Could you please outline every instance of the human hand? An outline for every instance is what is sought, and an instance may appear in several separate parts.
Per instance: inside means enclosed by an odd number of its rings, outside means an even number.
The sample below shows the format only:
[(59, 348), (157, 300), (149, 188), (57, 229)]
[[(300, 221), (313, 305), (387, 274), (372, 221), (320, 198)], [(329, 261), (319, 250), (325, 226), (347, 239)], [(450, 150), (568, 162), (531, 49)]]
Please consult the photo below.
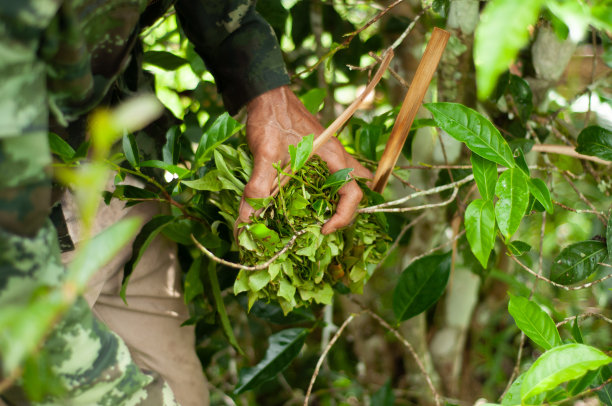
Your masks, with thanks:
[[(265, 198), (271, 195), (277, 180), (277, 171), (272, 165), (279, 162), (283, 167), (289, 163), (288, 146), (295, 145), (305, 136), (311, 134), (319, 135), (324, 129), (317, 120), (304, 106), (287, 85), (261, 94), (247, 104), (247, 142), (254, 157), (254, 163), (252, 175), (244, 190), (236, 224), (247, 223), (255, 210), (246, 202), (245, 198)], [(338, 190), (339, 200), (336, 211), (324, 225), (321, 231), (326, 235), (350, 224), (364, 193), (353, 179)], [(331, 173), (347, 168), (354, 168), (350, 175), (372, 179), (372, 174), (347, 152), (336, 138), (332, 137), (315, 152), (326, 163)]]

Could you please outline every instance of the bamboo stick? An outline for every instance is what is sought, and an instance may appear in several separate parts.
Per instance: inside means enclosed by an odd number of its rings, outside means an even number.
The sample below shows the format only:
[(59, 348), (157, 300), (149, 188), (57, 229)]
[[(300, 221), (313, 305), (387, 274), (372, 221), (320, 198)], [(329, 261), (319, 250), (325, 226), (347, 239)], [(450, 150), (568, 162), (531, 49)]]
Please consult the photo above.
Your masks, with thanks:
[(373, 190), (381, 193), (384, 189), (388, 181), (388, 179), (398, 159), (409, 132), (412, 124), (432, 79), (447, 43), (450, 35), (448, 32), (435, 27), (421, 60), (418, 66), (410, 87), (408, 90), (377, 169), (373, 182)]

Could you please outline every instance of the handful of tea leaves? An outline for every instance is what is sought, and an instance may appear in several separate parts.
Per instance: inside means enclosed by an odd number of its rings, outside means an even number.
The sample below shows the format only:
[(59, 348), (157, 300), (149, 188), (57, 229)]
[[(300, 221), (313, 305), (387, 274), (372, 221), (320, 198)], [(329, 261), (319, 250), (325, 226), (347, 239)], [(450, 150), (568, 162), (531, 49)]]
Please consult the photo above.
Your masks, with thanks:
[[(353, 292), (361, 293), (364, 285), (374, 268), (382, 259), (387, 249), (388, 240), (386, 218), (381, 214), (360, 214), (349, 228), (326, 235), (321, 234), (321, 227), (336, 209), (339, 188), (351, 179), (349, 175), (350, 169), (345, 169), (330, 175), (326, 163), (315, 156), (308, 160), (308, 141), (312, 149), (312, 137), (305, 137), (304, 141), (290, 152), (292, 169), (295, 173), (275, 198), (257, 199), (246, 199), (253, 208), (261, 211), (243, 230), (238, 237), (241, 263), (250, 266), (266, 263), (277, 254), (295, 237), (294, 243), (267, 268), (255, 271), (240, 270), (234, 285), (234, 293), (247, 292), (249, 309), (257, 299), (277, 301), (285, 313), (301, 305), (314, 301), (321, 304), (331, 304), (334, 285), (348, 287)], [(234, 226), (243, 189), (252, 172), (252, 160), (245, 146), (236, 148), (222, 144), (214, 153), (215, 168), (198, 181), (214, 183), (218, 191), (213, 194), (211, 201), (217, 206), (230, 227)], [(361, 205), (379, 204), (381, 197), (361, 184), (365, 195)]]

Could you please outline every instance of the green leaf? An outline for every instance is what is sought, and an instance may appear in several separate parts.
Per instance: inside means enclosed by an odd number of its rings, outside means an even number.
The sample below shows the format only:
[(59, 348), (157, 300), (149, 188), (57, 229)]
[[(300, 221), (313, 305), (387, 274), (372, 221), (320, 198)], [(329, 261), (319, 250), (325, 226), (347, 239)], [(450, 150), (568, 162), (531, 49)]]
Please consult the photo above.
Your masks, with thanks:
[[(608, 383), (600, 390), (596, 392), (598, 396), (603, 403), (608, 406), (612, 406), (612, 383)], [(594, 387), (598, 387), (608, 380), (612, 375), (612, 365), (606, 365), (601, 368), (598, 373)]]
[(204, 287), (200, 275), (200, 271), (202, 264), (202, 257), (200, 256), (195, 259), (192, 263), (185, 277), (184, 288), (184, 301), (187, 305), (196, 297), (204, 293)]
[(493, 200), (495, 193), (495, 187), (498, 178), (497, 165), (493, 162), (487, 159), (481, 157), (477, 154), (472, 154), (471, 157), (472, 168), (475, 180), (480, 194), (484, 200)]
[(330, 175), (326, 180), (322, 186), (322, 189), (329, 188), (331, 189), (331, 193), (333, 194), (345, 184), (349, 182), (352, 178), (349, 174), (354, 168), (344, 168)]
[(72, 160), (75, 154), (75, 150), (64, 140), (58, 135), (49, 131), (48, 136), (49, 145), (51, 152), (57, 155), (65, 162)]
[(521, 256), (530, 251), (532, 247), (528, 244), (524, 242), (519, 240), (517, 240), (510, 242), (507, 246), (507, 247), (511, 254), (515, 255), (516, 256)]
[(140, 259), (150, 244), (160, 231), (169, 223), (174, 220), (174, 217), (170, 215), (159, 215), (154, 217), (144, 225), (136, 237), (132, 245), (132, 254), (130, 258), (125, 264), (120, 295), (125, 303), (127, 304), (126, 298), (125, 296), (128, 283), (134, 269), (137, 265)]
[(484, 158), (510, 168), (514, 168), (515, 165), (511, 149), (495, 127), (489, 120), (479, 113), (467, 107), (457, 103), (429, 103), (424, 105), (432, 114), (438, 126), (443, 130), (456, 139), (465, 143), (470, 150)]
[(258, 210), (266, 208), (273, 200), (273, 197), (269, 196), (271, 197), (261, 198), (245, 198), (246, 202), (255, 210)]
[(310, 309), (303, 307), (297, 308), (286, 315), (283, 312), (282, 308), (277, 304), (272, 302), (268, 303), (257, 301), (250, 310), (250, 314), (254, 315), (264, 320), (277, 324), (292, 324), (308, 322), (314, 322), (316, 319), (314, 315)]
[(506, 71), (522, 47), (527, 44), (529, 37), (528, 27), (536, 22), (542, 5), (542, 0), (495, 0), (488, 2), (480, 17), (480, 21), (475, 31), (474, 46), (474, 59), (478, 89), (478, 97), (482, 100), (488, 97), (495, 87), (498, 76)]
[(434, 0), (433, 3), (433, 10), (437, 13), (443, 18), (446, 18), (448, 14), (448, 11), (450, 7), (450, 0)]
[(313, 88), (300, 97), (300, 99), (308, 111), (312, 114), (316, 114), (323, 108), (324, 102), (326, 95), (326, 90), (321, 88)]
[(303, 167), (312, 152), (314, 137), (314, 133), (303, 137), (297, 145), (297, 147), (293, 145), (289, 145), (290, 164), (292, 172), (295, 173)]
[(564, 248), (558, 256), (554, 259), (550, 275), (550, 279), (555, 282), (565, 285), (576, 283), (584, 280), (597, 270), (599, 262), (604, 261), (607, 256), (607, 251), (606, 246), (603, 242), (592, 240), (588, 240), (572, 244)]
[(298, 355), (310, 330), (303, 328), (290, 328), (274, 334), (269, 337), (269, 345), (263, 360), (253, 367), (240, 370), (238, 383), (234, 391), (236, 395), (255, 388), (264, 383), (272, 379), (285, 370)]
[(169, 52), (163, 51), (148, 51), (144, 53), (143, 58), (143, 62), (156, 66), (160, 68), (168, 71), (172, 71), (188, 63), (187, 60)]
[(490, 254), (495, 242), (495, 216), (493, 202), (489, 200), (476, 199), (470, 203), (465, 212), (465, 221), (466, 235), (472, 251), (482, 266), (486, 269)]
[(358, 152), (368, 159), (373, 160), (377, 160), (377, 149), (378, 143), (383, 131), (383, 126), (374, 124), (366, 124), (357, 130), (355, 141)]
[(123, 136), (123, 148), (126, 158), (132, 167), (136, 169), (140, 168), (140, 160), (138, 148), (133, 134), (130, 133)]
[(530, 117), (533, 109), (533, 96), (529, 85), (525, 80), (518, 76), (511, 74), (508, 89), (514, 101), (522, 123), (526, 123)]
[(180, 178), (184, 177), (190, 173), (190, 171), (182, 167), (176, 165), (165, 163), (167, 162), (156, 160), (149, 160), (140, 162), (140, 167), (151, 167), (161, 169), (170, 173), (175, 174)]
[(612, 161), (612, 131), (598, 126), (590, 126), (581, 131), (578, 137), (578, 146), (575, 150), (582, 154), (594, 156), (608, 161)]
[(167, 131), (166, 136), (166, 142), (162, 148), (162, 152), (163, 160), (166, 164), (175, 165), (178, 163), (180, 152), (180, 142), (181, 134), (179, 126), (173, 126)]
[(239, 345), (234, 335), (231, 323), (227, 314), (221, 293), (216, 268), (216, 262), (212, 261), (208, 261), (206, 268), (208, 279), (213, 296), (217, 313), (224, 333), (230, 343), (242, 356), (246, 355)]
[(584, 344), (584, 340), (578, 323), (578, 317), (576, 317), (573, 322), (572, 324), (571, 331), (572, 336), (577, 343)]
[(224, 189), (223, 184), (220, 178), (220, 171), (216, 169), (213, 169), (200, 178), (195, 180), (183, 180), (181, 183), (191, 188), (196, 190), (207, 191), (219, 191)]
[(592, 370), (583, 375), (582, 377), (568, 382), (566, 388), (567, 393), (571, 396), (575, 396), (584, 391), (597, 377), (599, 370)]
[(198, 145), (195, 158), (197, 167), (201, 166), (204, 162), (208, 161), (211, 157), (215, 148), (243, 128), (243, 125), (231, 117), (227, 112), (218, 117), (208, 130), (203, 134)]
[[(517, 377), (508, 390), (502, 399), (501, 406), (522, 406), (526, 404), (521, 403), (521, 388), (522, 384), (525, 374), (523, 373)], [(536, 396), (529, 399), (529, 405), (540, 405), (545, 398), (546, 392)]]
[(423, 312), (436, 303), (445, 290), (450, 274), (450, 267), (451, 257), (450, 253), (435, 255), (430, 255), (417, 260), (408, 266), (402, 273), (393, 292), (393, 310), (399, 322), (404, 321)]
[(528, 337), (538, 345), (546, 350), (561, 345), (562, 342), (558, 331), (554, 322), (550, 316), (540, 308), (540, 306), (524, 297), (518, 296), (511, 296), (508, 307), (509, 314), (511, 314), (520, 330), (524, 332)]
[(596, 348), (582, 344), (572, 343), (552, 348), (537, 359), (526, 373), (521, 388), (521, 399), (524, 401), (536, 395), (552, 389), (564, 382), (582, 377), (586, 373), (590, 370), (593, 370), (612, 362), (612, 358), (608, 356)]
[(395, 403), (395, 397), (391, 387), (391, 381), (387, 379), (387, 381), (377, 392), (372, 395), (371, 401), (371, 405), (380, 406), (393, 406)]
[(495, 206), (495, 212), (498, 226), (503, 236), (508, 240), (516, 232), (525, 213), (529, 200), (528, 181), (521, 169), (515, 168), (506, 171), (501, 175), (496, 186), (496, 194), (499, 199)]
[(541, 179), (535, 178), (531, 178), (528, 184), (530, 193), (534, 196), (537, 201), (540, 202), (547, 212), (551, 214), (553, 213), (554, 209), (549, 190), (545, 183)]
[(524, 154), (522, 148), (518, 148), (515, 150), (519, 152), (515, 158), (515, 162), (517, 166), (518, 167), (524, 172), (527, 177), (530, 177), (530, 171), (526, 162)]

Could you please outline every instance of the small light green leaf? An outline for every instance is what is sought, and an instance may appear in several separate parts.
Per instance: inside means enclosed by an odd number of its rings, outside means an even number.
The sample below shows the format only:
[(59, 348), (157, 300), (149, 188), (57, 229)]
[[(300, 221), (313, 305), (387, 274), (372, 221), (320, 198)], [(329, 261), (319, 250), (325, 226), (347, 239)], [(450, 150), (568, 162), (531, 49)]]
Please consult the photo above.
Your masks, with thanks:
[(224, 189), (223, 184), (220, 178), (220, 170), (214, 169), (205, 174), (203, 177), (195, 180), (183, 180), (181, 183), (191, 188), (196, 190), (219, 191)]
[(493, 202), (489, 200), (476, 199), (470, 203), (465, 212), (465, 221), (466, 235), (472, 251), (482, 266), (486, 269), (490, 254), (495, 242), (495, 216)]
[(496, 186), (496, 194), (499, 199), (495, 206), (495, 212), (498, 226), (503, 236), (508, 240), (516, 232), (525, 213), (529, 200), (528, 181), (521, 169), (516, 168), (505, 171), (500, 177)]
[(270, 281), (270, 275), (266, 269), (262, 269), (262, 270), (251, 272), (249, 275), (248, 283), (250, 290), (256, 292), (260, 290), (266, 286)]
[(242, 129), (243, 125), (231, 117), (227, 112), (218, 117), (208, 130), (201, 137), (195, 156), (196, 165), (194, 166), (197, 168), (210, 159), (216, 147), (221, 144), (230, 137)]
[(290, 164), (292, 172), (295, 173), (304, 166), (310, 155), (312, 151), (313, 147), (314, 135), (310, 133), (310, 135), (303, 137), (301, 141), (297, 145), (297, 147), (293, 145), (289, 145)]
[(143, 62), (153, 65), (165, 70), (169, 71), (173, 71), (189, 62), (185, 59), (180, 57), (172, 53), (164, 51), (148, 51), (144, 53), (143, 58)]
[(246, 202), (255, 210), (258, 210), (266, 208), (272, 201), (274, 197), (269, 197), (265, 198), (245, 198)]
[(331, 189), (331, 193), (333, 194), (345, 184), (349, 182), (352, 178), (349, 174), (354, 168), (344, 168), (330, 175), (323, 184), (322, 189), (329, 188)]
[(218, 317), (225, 335), (229, 342), (242, 356), (246, 355), (239, 345), (234, 335), (232, 325), (229, 319), (222, 297), (216, 270), (216, 262), (209, 260), (207, 265), (203, 264), (205, 266), (208, 277), (208, 281), (210, 285), (210, 289), (213, 293), (213, 297)]
[(495, 127), (489, 120), (479, 113), (467, 107), (457, 103), (445, 103), (429, 103), (424, 105), (432, 114), (438, 126), (454, 138), (466, 144), (470, 150), (484, 158), (510, 168), (515, 168), (513, 156), (509, 146)]
[(487, 159), (481, 157), (477, 154), (473, 153), (471, 157), (472, 168), (475, 180), (480, 194), (484, 200), (493, 200), (495, 193), (495, 187), (498, 178), (497, 165), (493, 162)]
[(281, 331), (270, 336), (269, 341), (269, 345), (263, 360), (253, 367), (240, 369), (238, 382), (234, 392), (236, 395), (255, 388), (272, 379), (285, 370), (293, 360), (298, 356), (301, 349), (308, 334), (308, 329), (302, 328), (292, 328)]
[(256, 223), (258, 224), (253, 224), (248, 226), (248, 230), (253, 236), (257, 240), (263, 241), (269, 244), (274, 244), (280, 241), (279, 237), (277, 232), (268, 228), (265, 224), (261, 223)]
[(545, 209), (548, 213), (553, 214), (554, 208), (548, 188), (545, 183), (541, 179), (535, 178), (531, 178), (528, 184), (530, 193), (534, 196), (537, 201), (540, 202)]
[(75, 150), (64, 140), (58, 135), (49, 131), (48, 135), (49, 145), (51, 152), (57, 155), (65, 162), (72, 160), (75, 155)]
[(533, 109), (533, 97), (531, 89), (528, 83), (524, 79), (511, 73), (508, 88), (516, 106), (521, 122), (526, 123), (530, 117)]
[(593, 240), (589, 240), (572, 244), (564, 248), (558, 256), (554, 259), (550, 275), (550, 279), (555, 282), (565, 285), (576, 283), (582, 281), (590, 276), (598, 267), (598, 263), (604, 261), (607, 256), (607, 252), (606, 245), (602, 242)]
[(124, 271), (120, 293), (123, 301), (127, 303), (125, 295), (129, 280), (134, 269), (137, 265), (140, 259), (150, 244), (160, 231), (169, 223), (174, 220), (174, 216), (168, 215), (160, 215), (154, 217), (144, 225), (136, 237), (132, 245), (132, 255), (126, 263), (124, 267)]
[(572, 343), (552, 348), (539, 357), (525, 374), (525, 378), (521, 387), (521, 399), (524, 401), (536, 395), (547, 391), (553, 389), (562, 383), (574, 379), (580, 378), (590, 370), (593, 370), (612, 362), (612, 358), (608, 356), (596, 348), (582, 344)]
[(138, 148), (133, 134), (130, 133), (123, 136), (123, 148), (126, 158), (132, 167), (138, 169), (140, 165), (140, 160)]
[(550, 316), (540, 308), (540, 306), (524, 297), (518, 296), (511, 296), (508, 307), (509, 314), (511, 314), (520, 330), (524, 332), (528, 337), (538, 345), (546, 350), (561, 345), (561, 338), (554, 322)]
[[(488, 2), (480, 17), (480, 21), (475, 31), (474, 48), (474, 61), (476, 68), (476, 75), (478, 87), (478, 97), (482, 100), (489, 96), (495, 87), (498, 76), (507, 70), (521, 48), (528, 42), (529, 36), (528, 26), (535, 23), (539, 14), (542, 4), (542, 0), (494, 0)], [(499, 38), (505, 38), (501, 42)]]
[(608, 161), (612, 161), (612, 131), (598, 126), (590, 126), (581, 131), (578, 137), (578, 146), (575, 150), (582, 154), (595, 156)]
[(507, 247), (511, 254), (515, 255), (516, 256), (521, 256), (530, 251), (532, 247), (528, 244), (524, 242), (519, 240), (517, 240), (510, 242), (507, 246)]
[(430, 255), (417, 260), (408, 266), (402, 273), (393, 292), (393, 310), (399, 322), (406, 320), (423, 312), (436, 303), (445, 290), (450, 273), (450, 267), (451, 257), (450, 253), (436, 255)]
[(283, 298), (289, 302), (291, 302), (294, 298), (296, 291), (296, 287), (283, 278), (280, 280), (279, 287), (278, 296)]
[(307, 92), (303, 95), (299, 97), (302, 102), (308, 111), (313, 115), (318, 113), (323, 107), (325, 98), (327, 93), (325, 89), (319, 88), (313, 88)]

